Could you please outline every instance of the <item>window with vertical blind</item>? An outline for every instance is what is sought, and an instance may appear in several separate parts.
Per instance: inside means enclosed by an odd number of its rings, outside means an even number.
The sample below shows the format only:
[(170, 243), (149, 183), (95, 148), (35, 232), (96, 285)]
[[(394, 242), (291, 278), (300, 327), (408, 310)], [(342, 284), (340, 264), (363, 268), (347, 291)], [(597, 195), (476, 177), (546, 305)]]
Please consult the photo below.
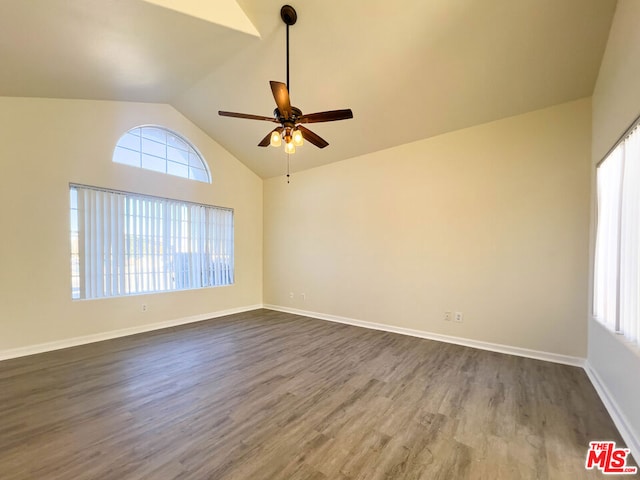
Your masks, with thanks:
[(234, 233), (233, 210), (229, 209), (169, 199), (70, 184), (72, 299), (88, 299), (229, 285), (234, 282)]
[(628, 340), (636, 345), (640, 345), (640, 126), (636, 123), (597, 168), (597, 223), (594, 268), (594, 317), (613, 331), (622, 335)]

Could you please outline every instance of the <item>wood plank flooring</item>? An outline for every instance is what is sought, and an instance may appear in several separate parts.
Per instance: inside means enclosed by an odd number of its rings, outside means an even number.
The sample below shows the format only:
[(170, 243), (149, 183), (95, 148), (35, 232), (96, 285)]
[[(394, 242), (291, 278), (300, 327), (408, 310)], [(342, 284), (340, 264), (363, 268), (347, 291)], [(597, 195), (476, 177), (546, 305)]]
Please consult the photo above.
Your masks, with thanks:
[(303, 480), (422, 479), (574, 479), (603, 478), (601, 473), (583, 469), (589, 440), (622, 440), (582, 369), (263, 310), (213, 320), (54, 352), (0, 362), (0, 478), (4, 480), (271, 479)]

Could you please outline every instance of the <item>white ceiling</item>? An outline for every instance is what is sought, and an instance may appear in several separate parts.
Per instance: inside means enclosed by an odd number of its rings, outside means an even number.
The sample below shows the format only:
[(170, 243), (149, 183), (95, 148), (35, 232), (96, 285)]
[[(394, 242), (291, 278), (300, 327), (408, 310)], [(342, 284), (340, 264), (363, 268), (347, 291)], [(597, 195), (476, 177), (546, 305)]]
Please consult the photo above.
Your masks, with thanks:
[[(291, 29), (291, 102), (306, 113), (351, 107), (355, 119), (308, 126), (331, 144), (322, 151), (307, 143), (291, 158), (293, 171), (301, 170), (590, 95), (593, 90), (615, 7), (616, 0), (408, 0), (402, 3), (377, 0), (300, 0), (289, 3), (298, 11), (298, 21)], [(255, 146), (274, 125), (264, 122), (218, 117), (218, 109), (270, 116), (275, 107), (268, 80), (285, 81), (285, 27), (279, 15), (283, 0), (0, 0), (0, 95), (105, 99), (171, 103), (261, 177), (283, 174), (287, 160), (282, 149)]]

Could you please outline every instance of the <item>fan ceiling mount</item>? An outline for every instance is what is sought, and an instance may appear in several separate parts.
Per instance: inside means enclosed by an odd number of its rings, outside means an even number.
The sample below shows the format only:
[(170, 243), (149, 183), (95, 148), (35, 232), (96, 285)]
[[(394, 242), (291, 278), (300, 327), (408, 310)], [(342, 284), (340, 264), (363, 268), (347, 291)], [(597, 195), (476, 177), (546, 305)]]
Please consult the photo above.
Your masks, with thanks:
[(280, 14), (282, 19), (287, 26), (294, 25), (297, 20), (297, 12), (292, 6), (288, 5), (284, 5), (281, 9)]
[(278, 81), (270, 81), (271, 91), (277, 106), (274, 111), (272, 117), (224, 111), (218, 111), (219, 115), (223, 116), (255, 120), (269, 121), (280, 125), (267, 134), (257, 146), (265, 147), (269, 145), (279, 147), (284, 139), (285, 151), (289, 153), (295, 153), (295, 147), (303, 145), (303, 139), (322, 149), (330, 144), (301, 124), (316, 123), (343, 120), (353, 118), (353, 114), (350, 109), (336, 110), (305, 114), (298, 108), (291, 105), (289, 94), (289, 27), (297, 22), (297, 12), (291, 5), (284, 5), (281, 9), (280, 14), (281, 18), (286, 25), (286, 84)]

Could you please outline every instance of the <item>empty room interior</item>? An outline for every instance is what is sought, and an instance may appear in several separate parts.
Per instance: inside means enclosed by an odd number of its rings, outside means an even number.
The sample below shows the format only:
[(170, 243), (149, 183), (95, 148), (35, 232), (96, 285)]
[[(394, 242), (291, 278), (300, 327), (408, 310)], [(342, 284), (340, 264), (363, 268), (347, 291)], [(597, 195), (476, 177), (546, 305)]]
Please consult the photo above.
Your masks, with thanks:
[(614, 473), (634, 479), (640, 451), (640, 0), (409, 0), (405, 2), (316, 0), (286, 2), (270, 0), (1, 0), (0, 5), (0, 143), (2, 219), (0, 286), (0, 474), (1, 480), (274, 479), (591, 479)]

